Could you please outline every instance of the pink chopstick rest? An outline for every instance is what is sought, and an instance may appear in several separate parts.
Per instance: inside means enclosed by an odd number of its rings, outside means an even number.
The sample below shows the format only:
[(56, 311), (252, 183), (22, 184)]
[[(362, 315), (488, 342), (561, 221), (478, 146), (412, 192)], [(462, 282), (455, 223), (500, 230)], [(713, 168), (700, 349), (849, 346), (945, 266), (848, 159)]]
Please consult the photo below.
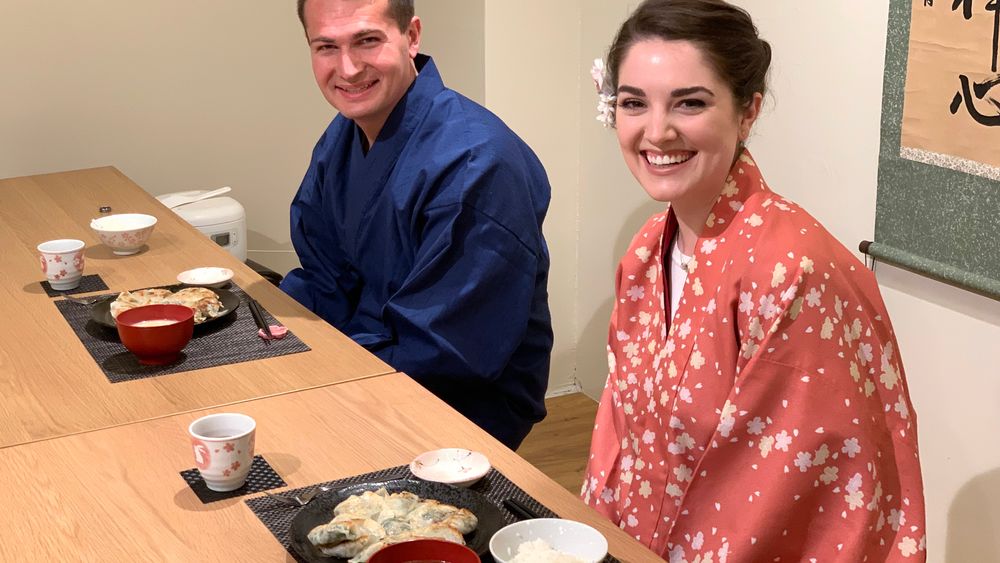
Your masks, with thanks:
[[(269, 325), (270, 331), (274, 339), (282, 339), (287, 333), (287, 328), (281, 325)], [(258, 332), (258, 336), (263, 339), (267, 340), (269, 338), (262, 328)]]

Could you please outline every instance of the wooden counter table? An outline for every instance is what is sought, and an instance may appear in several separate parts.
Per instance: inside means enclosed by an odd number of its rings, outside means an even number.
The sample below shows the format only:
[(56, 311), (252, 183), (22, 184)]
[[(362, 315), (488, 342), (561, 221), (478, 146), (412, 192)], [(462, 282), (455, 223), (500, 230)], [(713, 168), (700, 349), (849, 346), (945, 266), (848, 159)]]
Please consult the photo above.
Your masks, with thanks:
[[(128, 423), (140, 420), (382, 374), (391, 373), (392, 369), (277, 289), (168, 209), (113, 167), (0, 180), (0, 396), (0, 447)], [(35, 247), (45, 240), (74, 237), (87, 243), (85, 274), (99, 274), (112, 291), (176, 283), (176, 274), (190, 268), (211, 265), (234, 269), (236, 283), (313, 349), (308, 352), (111, 384), (38, 282), (44, 281)], [(112, 206), (114, 213), (139, 212), (157, 216), (158, 222), (145, 250), (133, 256), (118, 256), (102, 244), (88, 224), (102, 205)]]
[(564, 489), (404, 375), (392, 374), (245, 402), (222, 409), (210, 409), (7, 448), (0, 451), (0, 486), (5, 491), (0, 529), (17, 534), (0, 543), (0, 560), (209, 561), (283, 561), (292, 559), (240, 497), (203, 505), (178, 473), (195, 466), (186, 427), (198, 417), (211, 412), (242, 412), (257, 420), (256, 453), (262, 455), (292, 489), (406, 464), (421, 451), (445, 447), (465, 447), (486, 453), (495, 468), (562, 517), (582, 521), (599, 529), (609, 540), (611, 553), (621, 560), (635, 562), (659, 560), (648, 551)]

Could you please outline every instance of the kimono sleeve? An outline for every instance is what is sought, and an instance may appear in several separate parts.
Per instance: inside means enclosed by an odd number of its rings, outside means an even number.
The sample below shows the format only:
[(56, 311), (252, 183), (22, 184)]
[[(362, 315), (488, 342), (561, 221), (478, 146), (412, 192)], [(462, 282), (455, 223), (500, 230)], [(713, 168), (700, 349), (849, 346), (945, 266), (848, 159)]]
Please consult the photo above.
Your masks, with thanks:
[(331, 324), (341, 329), (349, 322), (357, 305), (359, 289), (359, 278), (343, 251), (336, 228), (324, 206), (323, 190), (324, 164), (320, 154), (326, 149), (321, 138), (302, 183), (291, 205), (290, 216), (290, 227), (291, 239), (301, 265), (287, 274), (280, 284), (280, 288), (297, 301)]
[(358, 336), (372, 352), (397, 369), (407, 373), (425, 384), (457, 379), (467, 381), (471, 378), (492, 381), (500, 376), (516, 348), (524, 340), (536, 292), (536, 276), (545, 271), (540, 262), (548, 259), (543, 252), (528, 246), (497, 220), (464, 203), (455, 203), (425, 210), (426, 224), (411, 272), (383, 308), (385, 334)]
[(608, 479), (621, 451), (621, 441), (624, 434), (625, 423), (619, 384), (619, 366), (627, 365), (628, 360), (623, 353), (618, 334), (620, 301), (623, 267), (620, 263), (615, 278), (616, 299), (611, 312), (611, 321), (608, 326), (608, 375), (595, 416), (593, 433), (591, 437), (590, 457), (587, 461), (587, 470), (580, 493), (583, 502), (589, 505), (612, 521), (617, 522), (620, 518), (613, 500), (614, 493), (608, 485)]

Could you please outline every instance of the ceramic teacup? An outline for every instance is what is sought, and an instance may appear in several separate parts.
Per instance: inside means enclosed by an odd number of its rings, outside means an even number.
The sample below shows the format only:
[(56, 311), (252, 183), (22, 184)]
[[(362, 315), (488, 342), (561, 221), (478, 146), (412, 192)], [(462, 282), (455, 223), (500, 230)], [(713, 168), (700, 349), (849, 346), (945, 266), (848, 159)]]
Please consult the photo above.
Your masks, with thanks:
[(218, 413), (201, 417), (190, 424), (189, 432), (196, 465), (209, 489), (220, 492), (231, 491), (243, 486), (252, 464), (254, 448), (256, 424), (254, 419), (246, 415), (235, 413)]
[(82, 240), (70, 239), (58, 239), (44, 242), (37, 246), (41, 269), (53, 289), (58, 291), (69, 290), (78, 287), (83, 274), (85, 260), (84, 255), (85, 244)]

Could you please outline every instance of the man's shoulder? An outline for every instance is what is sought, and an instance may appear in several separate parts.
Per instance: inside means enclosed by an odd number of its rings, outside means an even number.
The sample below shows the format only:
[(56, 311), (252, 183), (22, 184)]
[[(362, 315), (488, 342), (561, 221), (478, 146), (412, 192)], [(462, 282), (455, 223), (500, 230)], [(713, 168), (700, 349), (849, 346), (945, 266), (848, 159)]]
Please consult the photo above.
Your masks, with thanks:
[(507, 149), (518, 148), (530, 150), (527, 144), (497, 115), (477, 102), (454, 90), (445, 88), (434, 97), (429, 115), (429, 125), (455, 135), (459, 135), (469, 147), (502, 147)]

